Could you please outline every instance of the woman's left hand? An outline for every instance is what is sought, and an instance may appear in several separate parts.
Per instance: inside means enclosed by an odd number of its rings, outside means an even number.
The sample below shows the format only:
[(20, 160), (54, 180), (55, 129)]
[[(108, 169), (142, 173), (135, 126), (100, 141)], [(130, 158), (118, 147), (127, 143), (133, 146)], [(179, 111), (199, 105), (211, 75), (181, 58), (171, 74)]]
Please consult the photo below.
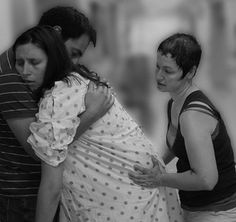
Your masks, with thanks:
[(92, 117), (94, 122), (101, 118), (101, 117), (107, 113), (107, 112), (111, 107), (114, 103), (114, 97), (111, 92), (111, 89), (101, 85), (96, 86), (91, 80), (89, 84), (88, 90), (85, 96), (85, 101), (86, 111), (88, 115), (88, 116)]
[(161, 186), (160, 175), (161, 174), (159, 162), (154, 156), (152, 156), (153, 168), (150, 169), (142, 167), (138, 165), (134, 165), (134, 171), (130, 171), (128, 174), (129, 178), (136, 184), (142, 186), (140, 187), (149, 188), (156, 188), (160, 186)]

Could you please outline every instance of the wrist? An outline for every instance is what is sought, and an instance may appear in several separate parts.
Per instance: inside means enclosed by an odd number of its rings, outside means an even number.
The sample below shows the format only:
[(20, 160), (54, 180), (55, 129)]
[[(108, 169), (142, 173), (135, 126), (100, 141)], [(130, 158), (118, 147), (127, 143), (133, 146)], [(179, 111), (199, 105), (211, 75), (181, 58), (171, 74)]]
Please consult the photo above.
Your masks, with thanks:
[(163, 174), (156, 176), (158, 177), (157, 182), (158, 187), (160, 187), (164, 186), (163, 181)]
[(94, 122), (95, 119), (96, 121), (95, 114), (92, 112), (94, 111), (86, 110), (82, 115), (80, 118), (86, 119), (87, 121)]

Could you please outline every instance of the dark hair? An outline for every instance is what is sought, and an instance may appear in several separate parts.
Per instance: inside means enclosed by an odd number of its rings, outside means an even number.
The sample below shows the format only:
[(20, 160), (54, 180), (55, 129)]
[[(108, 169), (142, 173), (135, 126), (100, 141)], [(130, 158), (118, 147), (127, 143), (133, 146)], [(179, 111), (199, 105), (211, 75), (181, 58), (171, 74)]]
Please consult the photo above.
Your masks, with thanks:
[(46, 69), (42, 85), (37, 91), (36, 89), (36, 96), (38, 100), (43, 94), (44, 90), (49, 89), (54, 86), (55, 81), (63, 80), (68, 82), (68, 76), (72, 68), (71, 62), (66, 50), (64, 43), (61, 38), (59, 34), (53, 28), (49, 26), (37, 26), (28, 30), (19, 36), (16, 40), (13, 46), (14, 55), (18, 46), (30, 43), (34, 44), (45, 52), (48, 58), (47, 66)]
[(82, 76), (92, 81), (97, 85), (100, 85), (105, 86), (109, 88), (111, 87), (106, 83), (107, 82), (102, 81), (100, 77), (96, 72), (90, 70), (85, 66), (80, 64), (75, 66), (74, 65), (73, 70), (77, 72)]
[(68, 40), (70, 38), (78, 38), (82, 36), (83, 34), (87, 34), (89, 37), (94, 46), (96, 45), (96, 32), (85, 15), (74, 8), (72, 7), (57, 6), (57, 7), (52, 8), (47, 11), (42, 15), (38, 25), (49, 25), (53, 27), (58, 26), (61, 28), (61, 34), (64, 41)]
[(175, 59), (177, 65), (182, 69), (183, 73), (182, 79), (183, 78), (184, 78), (187, 73), (195, 66), (197, 70), (200, 61), (202, 52), (201, 47), (197, 41), (196, 38), (189, 34), (179, 33), (178, 33), (169, 37), (163, 41), (162, 41), (157, 50), (159, 52), (164, 55), (170, 54), (171, 55), (173, 59)]
[(73, 76), (70, 71), (76, 71), (82, 76), (94, 82), (98, 85), (103, 85), (109, 87), (106, 83), (101, 81), (99, 76), (94, 72), (88, 70), (85, 66), (81, 65), (77, 66), (73, 66), (66, 50), (65, 45), (60, 35), (50, 26), (37, 26), (28, 30), (19, 36), (16, 40), (13, 46), (14, 55), (17, 47), (24, 44), (31, 43), (42, 49), (47, 55), (48, 59), (46, 70), (43, 81), (42, 85), (36, 90), (35, 94), (37, 101), (43, 96), (44, 90), (49, 89), (54, 86), (55, 81), (64, 81), (70, 83), (68, 76)]

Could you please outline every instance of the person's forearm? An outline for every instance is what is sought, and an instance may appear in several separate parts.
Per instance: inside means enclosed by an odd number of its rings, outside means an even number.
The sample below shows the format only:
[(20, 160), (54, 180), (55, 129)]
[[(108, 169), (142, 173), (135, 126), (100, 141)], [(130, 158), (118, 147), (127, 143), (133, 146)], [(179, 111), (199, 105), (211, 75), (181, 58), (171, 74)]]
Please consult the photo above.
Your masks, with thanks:
[(55, 167), (51, 166), (44, 162), (43, 161), (41, 165), (42, 167), (42, 171), (40, 187), (39, 189), (37, 202), (36, 217), (36, 222), (52, 222), (57, 210), (58, 204), (60, 200), (62, 184), (63, 170), (64, 170), (63, 163), (62, 163)]
[(36, 213), (36, 222), (52, 222), (56, 212), (60, 198), (60, 194), (59, 192), (55, 194), (55, 192), (50, 189), (40, 187), (38, 194), (37, 206)]
[(7, 122), (10, 128), (14, 134), (16, 138), (20, 144), (29, 155), (33, 158), (38, 161), (40, 161), (40, 160), (36, 155), (30, 144), (27, 141), (27, 140), (31, 133), (29, 129), (31, 123), (35, 121), (35, 118), (33, 117), (29, 117), (27, 118), (17, 118), (7, 119)]
[(86, 113), (82, 113), (84, 114), (80, 116), (80, 123), (79, 127), (78, 127), (76, 132), (75, 139), (78, 139), (92, 124), (97, 121), (97, 118), (89, 113), (90, 112), (84, 112)]
[(165, 186), (178, 189), (180, 190), (191, 191), (210, 190), (214, 188), (207, 184), (207, 182), (202, 179), (197, 174), (190, 170), (182, 173), (168, 173), (159, 175), (159, 180), (160, 186)]

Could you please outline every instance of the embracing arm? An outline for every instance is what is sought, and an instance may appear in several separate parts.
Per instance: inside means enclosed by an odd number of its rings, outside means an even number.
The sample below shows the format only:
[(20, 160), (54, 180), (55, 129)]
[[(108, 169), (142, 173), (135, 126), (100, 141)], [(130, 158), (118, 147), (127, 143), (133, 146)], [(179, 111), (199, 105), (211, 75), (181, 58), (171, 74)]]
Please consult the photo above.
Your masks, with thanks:
[(16, 138), (21, 145), (30, 156), (39, 161), (39, 159), (35, 154), (31, 146), (27, 141), (28, 137), (30, 136), (30, 132), (29, 127), (31, 123), (35, 121), (35, 118), (33, 117), (30, 117), (26, 118), (14, 118), (8, 119), (6, 120), (8, 125), (14, 134)]
[(96, 87), (94, 83), (90, 81), (89, 85), (88, 90), (85, 97), (85, 101), (86, 111), (78, 117), (80, 117), (80, 124), (76, 132), (75, 138), (79, 138), (90, 126), (91, 125), (99, 119), (110, 109), (114, 102), (114, 97), (113, 97), (110, 89), (104, 86), (100, 86)]
[(210, 116), (201, 112), (193, 111), (188, 111), (181, 114), (180, 120), (181, 132), (184, 138), (188, 159), (190, 164), (191, 170), (181, 173), (170, 175), (169, 176), (165, 175), (161, 178), (162, 184), (168, 186), (173, 187), (184, 190), (212, 190), (216, 184), (218, 180), (218, 172), (216, 164), (215, 155), (211, 136), (215, 129), (217, 124), (217, 120)]
[[(80, 124), (77, 130), (75, 137), (80, 137), (89, 127), (91, 125), (104, 115), (110, 108), (114, 102), (114, 99), (111, 93), (111, 90), (106, 87), (98, 86), (100, 87), (95, 88), (93, 83), (91, 82), (89, 85), (88, 91), (85, 97), (86, 112), (80, 116)], [(17, 118), (10, 118), (6, 120), (10, 128), (14, 134), (18, 141), (28, 154), (32, 156), (35, 159), (39, 161), (39, 158), (35, 154), (31, 146), (27, 141), (27, 140), (31, 133), (29, 129), (31, 123), (35, 121), (35, 117), (21, 117)]]
[(181, 129), (182, 134), (185, 140), (185, 144), (189, 161), (190, 163), (191, 170), (181, 173), (169, 173), (161, 174), (157, 171), (155, 172), (138, 166), (138, 170), (142, 172), (142, 174), (134, 173), (130, 173), (130, 178), (136, 183), (142, 186), (152, 188), (160, 186), (165, 186), (175, 188), (182, 190), (194, 191), (201, 190), (212, 190), (216, 184), (218, 180), (218, 173), (212, 141), (211, 136), (216, 126), (217, 122), (214, 118), (208, 115), (199, 112), (191, 111), (187, 111), (181, 115), (180, 121)]
[(52, 222), (56, 212), (60, 198), (61, 188), (62, 184), (63, 164), (63, 163), (59, 164), (58, 166), (54, 167), (42, 161), (42, 170), (41, 181), (39, 189), (37, 201), (36, 216), (36, 222)]

